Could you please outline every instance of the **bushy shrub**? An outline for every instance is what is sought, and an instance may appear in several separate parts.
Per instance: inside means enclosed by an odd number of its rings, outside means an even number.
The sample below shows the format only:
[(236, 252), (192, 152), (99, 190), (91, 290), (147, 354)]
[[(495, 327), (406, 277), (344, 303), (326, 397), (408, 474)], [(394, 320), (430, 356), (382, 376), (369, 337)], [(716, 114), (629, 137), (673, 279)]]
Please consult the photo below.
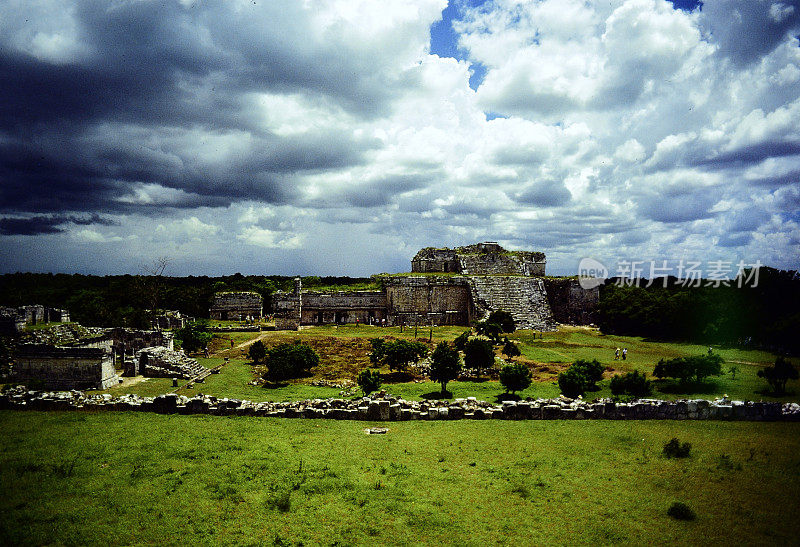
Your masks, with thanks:
[(779, 355), (773, 365), (760, 370), (757, 373), (758, 377), (765, 378), (772, 389), (773, 393), (780, 395), (785, 393), (786, 389), (786, 383), (791, 379), (798, 379), (798, 371), (791, 363), (783, 357)]
[(651, 382), (646, 378), (646, 374), (641, 373), (637, 370), (623, 375), (614, 375), (611, 380), (610, 384), (610, 388), (613, 395), (621, 395), (644, 396), (649, 395), (652, 391)]
[(253, 364), (259, 364), (266, 356), (266, 348), (264, 344), (261, 340), (258, 340), (249, 347), (248, 353), (248, 357), (252, 360)]
[(687, 442), (681, 444), (677, 438), (673, 438), (665, 444), (662, 451), (663, 455), (668, 458), (685, 458), (690, 456), (691, 444)]
[(464, 351), (465, 347), (470, 335), (470, 331), (465, 331), (457, 337), (453, 342), (454, 347), (460, 351)]
[(672, 517), (679, 520), (696, 520), (696, 514), (689, 506), (682, 502), (675, 502), (668, 508), (667, 514)]
[(515, 321), (510, 313), (503, 310), (496, 310), (491, 313), (487, 319), (487, 323), (491, 323), (499, 325), (504, 333), (513, 333), (516, 329)]
[(381, 338), (371, 338), (369, 341), (371, 345), (370, 362), (375, 366), (379, 366), (384, 358), (384, 345), (385, 341)]
[(513, 394), (517, 391), (521, 391), (527, 388), (531, 385), (531, 374), (527, 365), (520, 363), (511, 363), (503, 366), (500, 370), (499, 377), (501, 384), (508, 392)]
[(381, 385), (381, 379), (379, 371), (376, 370), (364, 369), (357, 375), (357, 382), (362, 391), (367, 395), (374, 391), (377, 391)]
[(521, 352), (519, 348), (516, 343), (505, 338), (503, 347), (502, 352), (506, 357), (511, 358), (521, 355)]
[(470, 340), (466, 343), (464, 351), (465, 355), (464, 362), (465, 367), (476, 371), (482, 369), (491, 368), (494, 364), (494, 349), (491, 343), (485, 340), (475, 338)]
[(292, 343), (284, 343), (267, 350), (266, 364), (267, 368), (266, 378), (271, 381), (278, 381), (293, 378), (301, 377), (307, 375), (310, 369), (318, 365), (319, 361), (319, 357), (313, 349), (308, 345), (299, 341)]
[(209, 326), (207, 321), (202, 320), (189, 323), (184, 327), (175, 331), (175, 340), (180, 342), (181, 348), (187, 352), (195, 352), (204, 348), (212, 339), (213, 335), (209, 330)]
[(428, 349), (426, 345), (420, 342), (404, 340), (385, 340), (378, 338), (374, 338), (370, 340), (372, 347), (372, 351), (370, 355), (370, 361), (374, 366), (387, 365), (391, 371), (404, 371), (410, 364), (418, 361), (428, 355)]
[(596, 383), (601, 380), (604, 369), (603, 365), (596, 360), (589, 361), (583, 360), (577, 360), (565, 371), (559, 375), (558, 381), (562, 394), (568, 397), (574, 398), (585, 393), (587, 391), (596, 391), (598, 388)]
[(450, 381), (456, 379), (461, 369), (461, 364), (459, 354), (456, 349), (446, 342), (442, 341), (437, 345), (432, 354), (429, 376), (432, 381), (440, 383), (442, 393), (446, 392), (446, 384)]
[(674, 378), (684, 383), (693, 380), (700, 381), (709, 376), (718, 376), (723, 373), (721, 365), (724, 361), (719, 354), (707, 354), (701, 355), (675, 358), (667, 360), (661, 359), (655, 367), (653, 375), (659, 378)]

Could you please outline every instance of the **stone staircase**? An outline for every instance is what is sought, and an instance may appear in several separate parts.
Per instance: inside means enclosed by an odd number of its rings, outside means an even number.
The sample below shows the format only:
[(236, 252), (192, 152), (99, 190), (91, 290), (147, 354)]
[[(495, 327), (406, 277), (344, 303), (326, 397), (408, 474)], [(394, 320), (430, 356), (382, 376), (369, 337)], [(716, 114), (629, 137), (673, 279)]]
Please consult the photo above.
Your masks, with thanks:
[[(154, 347), (144, 348), (138, 352), (136, 357), (142, 365), (142, 375), (149, 377), (176, 377), (190, 379), (207, 375), (209, 371), (207, 368), (201, 365), (194, 359), (187, 356), (181, 351), (170, 350), (165, 347)], [(146, 356), (144, 360), (141, 357)]]
[(543, 280), (538, 278), (513, 276), (469, 276), (469, 283), (477, 318), (484, 319), (493, 311), (502, 310), (509, 312), (515, 320), (518, 329), (530, 329), (544, 331), (556, 330), (557, 325), (553, 317), (552, 311), (548, 302)]

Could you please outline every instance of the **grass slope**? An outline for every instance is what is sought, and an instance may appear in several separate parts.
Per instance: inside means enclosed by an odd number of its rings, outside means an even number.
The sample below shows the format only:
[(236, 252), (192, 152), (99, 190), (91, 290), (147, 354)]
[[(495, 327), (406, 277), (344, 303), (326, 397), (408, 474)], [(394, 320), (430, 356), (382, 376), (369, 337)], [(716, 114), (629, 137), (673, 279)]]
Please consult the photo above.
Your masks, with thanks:
[[(0, 544), (306, 544), (321, 545), (430, 544), (457, 545), (530, 544), (788, 544), (796, 541), (800, 519), (800, 424), (713, 422), (405, 422), (391, 424), (387, 435), (365, 435), (362, 430), (369, 423), (121, 413), (49, 413), (0, 411)], [(674, 435), (693, 444), (690, 459), (670, 460), (660, 455), (662, 445)], [(685, 502), (698, 514), (695, 522), (676, 521), (665, 514), (673, 501)]]

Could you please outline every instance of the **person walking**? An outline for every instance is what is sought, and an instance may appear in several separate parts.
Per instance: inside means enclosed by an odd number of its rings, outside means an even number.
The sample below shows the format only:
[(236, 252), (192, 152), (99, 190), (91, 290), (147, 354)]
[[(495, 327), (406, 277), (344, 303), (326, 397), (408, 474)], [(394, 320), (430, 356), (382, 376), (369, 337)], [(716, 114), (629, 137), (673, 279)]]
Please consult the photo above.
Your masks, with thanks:
[(615, 354), (614, 360), (619, 360), (620, 354), (620, 348), (616, 347), (614, 356)]
[(626, 360), (627, 352), (628, 351), (627, 348), (623, 348), (622, 353), (622, 360), (624, 361)]

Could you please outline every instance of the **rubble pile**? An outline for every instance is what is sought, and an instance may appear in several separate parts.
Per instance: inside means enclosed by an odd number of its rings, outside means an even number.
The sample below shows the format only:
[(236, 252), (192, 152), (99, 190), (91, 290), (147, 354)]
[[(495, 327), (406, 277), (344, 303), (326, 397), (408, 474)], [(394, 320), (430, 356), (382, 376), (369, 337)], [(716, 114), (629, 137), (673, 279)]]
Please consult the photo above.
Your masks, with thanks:
[(71, 346), (85, 343), (90, 340), (102, 338), (106, 337), (107, 329), (95, 327), (85, 327), (76, 323), (65, 323), (43, 329), (30, 331), (23, 334), (19, 340), (19, 344), (28, 344), (66, 346)]
[(182, 351), (171, 350), (163, 346), (145, 347), (138, 351), (135, 358), (140, 364), (142, 375), (149, 377), (160, 377), (192, 379), (196, 377), (206, 375), (208, 370), (197, 362), (197, 360), (189, 357)]
[(48, 392), (29, 391), (22, 385), (0, 394), (0, 409), (63, 410), (108, 410), (187, 414), (229, 415), (296, 418), (319, 418), (376, 421), (485, 419), (525, 420), (530, 419), (637, 419), (784, 421), (800, 421), (800, 407), (797, 403), (730, 401), (726, 399), (664, 401), (652, 399), (642, 399), (627, 403), (619, 403), (606, 399), (589, 402), (567, 398), (512, 401), (496, 404), (477, 400), (473, 397), (451, 401), (408, 401), (387, 395), (383, 392), (367, 397), (352, 399), (321, 399), (287, 402), (255, 402), (197, 394), (192, 398), (175, 394), (160, 395), (154, 398), (131, 395), (116, 397), (106, 394), (88, 395), (80, 391)]

